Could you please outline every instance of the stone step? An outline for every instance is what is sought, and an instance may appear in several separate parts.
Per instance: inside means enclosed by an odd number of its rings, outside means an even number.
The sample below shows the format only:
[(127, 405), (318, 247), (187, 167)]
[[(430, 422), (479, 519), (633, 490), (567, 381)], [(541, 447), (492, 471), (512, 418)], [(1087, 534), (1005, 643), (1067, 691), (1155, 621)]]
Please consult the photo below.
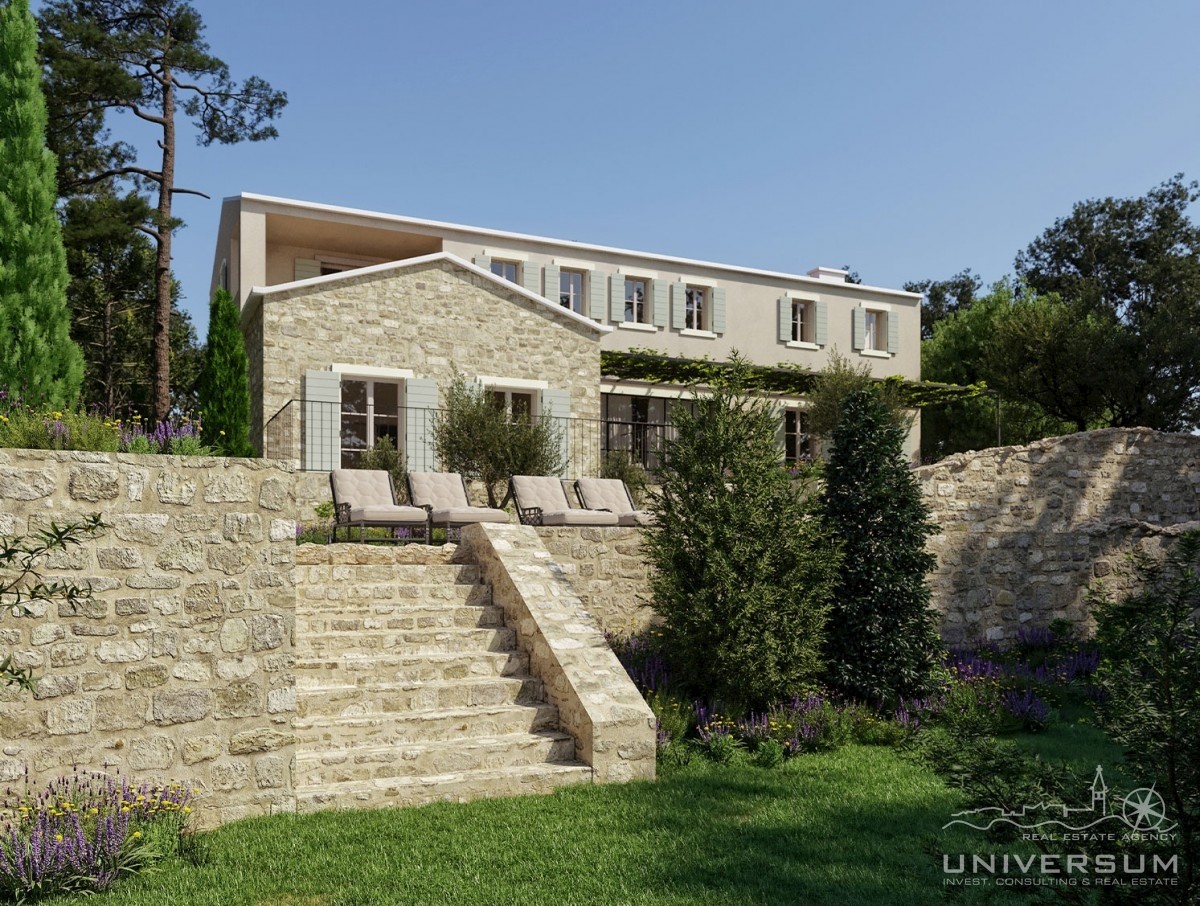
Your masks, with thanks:
[(298, 635), (295, 650), (298, 658), (318, 657), (322, 658), (356, 654), (362, 655), (391, 654), (414, 656), (428, 654), (507, 652), (517, 648), (515, 631), (502, 626), (477, 628), (440, 628), (391, 631), (383, 630), (348, 632), (328, 631), (319, 635), (311, 634)]
[(296, 565), (297, 584), (302, 585), (309, 581), (347, 585), (393, 584), (414, 586), (431, 585), (448, 585), (454, 583), (479, 583), (480, 573), (476, 564), (455, 564), (445, 563), (423, 564), (382, 564), (338, 564)]
[(552, 704), (532, 703), (410, 712), (403, 714), (339, 717), (314, 716), (295, 718), (293, 726), (301, 751), (316, 750), (356, 749), (362, 746), (384, 746), (535, 732), (557, 728), (558, 711)]
[(318, 615), (296, 615), (296, 632), (298, 638), (318, 637), (331, 632), (349, 632), (451, 628), (499, 627), (504, 625), (504, 608), (489, 604), (481, 606), (470, 604), (425, 604), (421, 605), (373, 604), (366, 607), (349, 608), (340, 613), (323, 612)]
[(561, 786), (592, 782), (592, 769), (574, 761), (560, 764), (549, 763), (491, 770), (478, 770), (413, 777), (382, 778), (377, 780), (327, 784), (312, 787), (298, 786), (296, 791), (297, 811), (303, 813), (324, 809), (350, 809), (415, 805), (439, 801), (463, 802), (477, 798), (548, 793)]
[(298, 692), (314, 687), (333, 685), (355, 685), (381, 683), (407, 684), (445, 681), (468, 678), (490, 678), (529, 674), (529, 658), (527, 653), (519, 651), (410, 655), (400, 653), (345, 655), (334, 657), (298, 656), (296, 666)]
[(375, 747), (361, 747), (351, 750), (307, 751), (297, 754), (294, 781), (297, 787), (326, 787), (330, 784), (486, 770), (495, 770), (547, 763), (564, 763), (573, 760), (575, 755), (574, 742), (568, 734), (557, 731), (529, 733), (471, 739), (458, 739), (447, 742)]
[(350, 581), (342, 583), (334, 583), (299, 587), (297, 609), (299, 613), (315, 615), (328, 612), (338, 613), (361, 608), (366, 611), (378, 605), (425, 606), (438, 602), (482, 605), (491, 603), (491, 586), (486, 584), (462, 583), (407, 584), (394, 582), (366, 583)]
[(298, 692), (296, 713), (298, 717), (318, 716), (357, 716), (391, 714), (407, 712), (541, 702), (544, 693), (542, 681), (530, 676), (476, 677), (440, 682), (423, 682), (400, 685), (393, 683), (369, 683), (303, 687)]

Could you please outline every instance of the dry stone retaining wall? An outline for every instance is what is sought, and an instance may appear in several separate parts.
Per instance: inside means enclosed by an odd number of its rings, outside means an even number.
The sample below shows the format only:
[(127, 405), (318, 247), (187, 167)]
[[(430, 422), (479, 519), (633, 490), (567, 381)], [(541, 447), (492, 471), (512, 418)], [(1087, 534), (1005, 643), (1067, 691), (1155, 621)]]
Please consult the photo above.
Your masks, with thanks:
[(291, 466), (268, 461), (0, 449), (0, 535), (23, 534), (99, 512), (109, 527), (98, 537), (50, 557), (43, 570), (48, 578), (93, 585), (93, 599), (78, 606), (37, 604), (30, 617), (0, 610), (0, 651), (12, 652), (16, 665), (31, 668), (40, 679), (33, 696), (14, 687), (0, 688), (0, 782), (18, 781), (28, 767), (37, 786), (72, 768), (118, 771), (138, 782), (175, 779), (194, 783), (200, 789), (199, 812), (202, 825), (293, 808), (291, 773), (295, 695), (293, 654), (295, 526)]
[(1084, 595), (1094, 579), (1122, 583), (1118, 573), (1126, 554), (1136, 545), (1160, 547), (1183, 530), (1196, 527), (1200, 515), (1200, 438), (1140, 429), (1108, 429), (1043, 440), (1025, 447), (1006, 447), (956, 455), (916, 471), (938, 531), (929, 544), (939, 563), (931, 579), (935, 605), (942, 614), (942, 634), (951, 644), (1010, 639), (1022, 625), (1045, 626), (1055, 619), (1066, 619), (1087, 630), (1092, 626)]

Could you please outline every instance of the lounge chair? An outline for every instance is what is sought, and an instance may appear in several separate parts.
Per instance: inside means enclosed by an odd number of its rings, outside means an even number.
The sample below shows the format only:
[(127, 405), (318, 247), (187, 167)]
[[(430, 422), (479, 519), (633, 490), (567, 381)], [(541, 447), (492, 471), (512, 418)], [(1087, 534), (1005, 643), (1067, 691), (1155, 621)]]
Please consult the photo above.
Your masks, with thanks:
[[(351, 540), (351, 528), (359, 527), (360, 541), (365, 540), (365, 529), (369, 527), (396, 529), (404, 528), (422, 533), (426, 543), (430, 540), (429, 512), (421, 507), (397, 505), (391, 474), (384, 470), (335, 469), (330, 474), (330, 484), (335, 510), (335, 520), (330, 539), (336, 543), (338, 528), (346, 528), (346, 540)], [(393, 533), (395, 541), (406, 540), (398, 533)]]
[(513, 492), (521, 522), (530, 525), (557, 526), (615, 526), (619, 523), (615, 514), (606, 511), (571, 508), (561, 482), (556, 476), (513, 476), (511, 480)]
[(643, 526), (653, 524), (654, 518), (650, 512), (636, 508), (627, 486), (622, 479), (580, 478), (575, 483), (575, 490), (582, 506), (590, 509), (611, 511), (617, 517), (619, 526)]
[(461, 530), (462, 526), (478, 523), (509, 523), (511, 518), (504, 510), (470, 505), (465, 482), (459, 473), (410, 472), (407, 477), (410, 499), (414, 505), (422, 507), (429, 512), (432, 526), (445, 528), (449, 535)]

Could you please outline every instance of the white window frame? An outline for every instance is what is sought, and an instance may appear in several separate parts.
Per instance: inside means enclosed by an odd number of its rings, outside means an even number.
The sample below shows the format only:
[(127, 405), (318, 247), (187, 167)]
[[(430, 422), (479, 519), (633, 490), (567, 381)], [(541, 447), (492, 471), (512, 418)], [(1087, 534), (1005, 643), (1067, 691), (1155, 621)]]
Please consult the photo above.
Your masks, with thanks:
[[(560, 306), (581, 315), (585, 315), (587, 307), (588, 270), (572, 267), (562, 267), (559, 272), (559, 286), (557, 298)], [(572, 277), (578, 277), (579, 283), (578, 298), (574, 296), (573, 288), (568, 285), (568, 292), (564, 293), (563, 288), (564, 281)], [(563, 302), (563, 295), (568, 296), (568, 302)]]
[(862, 351), (868, 354), (887, 355), (888, 322), (891, 312), (884, 309), (864, 306), (864, 346)]
[[(645, 325), (652, 326), (652, 318), (653, 292), (651, 279), (637, 275), (621, 275), (618, 279), (623, 279), (626, 306), (624, 324)], [(641, 317), (638, 317), (636, 294), (636, 284), (642, 284)], [(631, 299), (630, 288), (630, 283), (635, 284), (633, 293), (635, 299)], [(633, 317), (629, 317), (631, 310)]]
[[(811, 460), (813, 453), (813, 437), (810, 431), (803, 430), (810, 416), (807, 409), (795, 406), (786, 407), (783, 414), (784, 454), (785, 464), (790, 465), (800, 462)], [(789, 438), (792, 438), (794, 456), (789, 459), (788, 452)], [(793, 421), (793, 429), (789, 430), (788, 420)], [(807, 451), (802, 454), (801, 449), (807, 446)]]
[[(685, 309), (684, 330), (705, 333), (710, 333), (712, 289), (709, 285), (686, 283), (684, 292), (685, 298)], [(699, 295), (699, 307), (698, 318), (695, 308), (694, 293)]]
[[(492, 274), (517, 285), (522, 285), (522, 270), (523, 262), (510, 258), (492, 258), (490, 265), (490, 270)], [(496, 271), (497, 266), (508, 267), (512, 267), (514, 277), (510, 278)]]
[(379, 368), (361, 368), (356, 372), (341, 371), (339, 382), (343, 388), (347, 381), (365, 383), (367, 387), (366, 411), (364, 415), (366, 424), (365, 448), (349, 448), (344, 445), (345, 434), (341, 424), (342, 415), (348, 414), (343, 411), (344, 401), (339, 405), (338, 440), (338, 465), (343, 468), (345, 452), (356, 452), (360, 454), (372, 448), (376, 444), (375, 389), (377, 384), (396, 386), (396, 448), (403, 452), (405, 443), (406, 377), (412, 377), (412, 372), (397, 374), (396, 370)]

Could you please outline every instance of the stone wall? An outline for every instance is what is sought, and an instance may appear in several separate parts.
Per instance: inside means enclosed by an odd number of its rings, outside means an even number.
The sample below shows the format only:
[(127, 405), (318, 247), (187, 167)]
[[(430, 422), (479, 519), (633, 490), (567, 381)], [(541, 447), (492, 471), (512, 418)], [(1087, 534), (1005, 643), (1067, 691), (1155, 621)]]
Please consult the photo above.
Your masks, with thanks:
[(506, 624), (517, 632), (519, 646), (529, 654), (531, 673), (543, 682), (547, 700), (558, 708), (561, 727), (574, 738), (577, 758), (591, 766), (595, 782), (621, 782), (634, 779), (654, 779), (656, 754), (655, 717), (567, 580), (532, 526), (484, 524), (465, 527), (458, 555), (462, 562), (478, 563), (483, 579), (492, 585), (493, 602), (504, 608)]
[(0, 688), (0, 782), (22, 778), (27, 764), (36, 785), (72, 769), (118, 771), (136, 781), (182, 780), (198, 786), (200, 824), (211, 825), (244, 816), (291, 809), (292, 716), (295, 706), (293, 634), (295, 541), (291, 466), (267, 461), (115, 454), (0, 450), (0, 534), (21, 534), (97, 512), (109, 526), (99, 537), (48, 558), (45, 576), (92, 586), (95, 595), (80, 606), (35, 604), (31, 617), (0, 611), (0, 648), (40, 678), (33, 696), (14, 687)]
[(1083, 597), (1093, 579), (1119, 580), (1114, 571), (1134, 545), (1160, 545), (1200, 519), (1200, 438), (1140, 429), (1108, 429), (1039, 441), (1026, 447), (1006, 447), (957, 455), (916, 471), (939, 531), (929, 544), (939, 561), (931, 580), (935, 604), (943, 616), (942, 633), (952, 644), (1011, 638), (1021, 625), (1045, 626), (1055, 619), (1068, 619), (1086, 631), (1093, 625)]
[(644, 630), (650, 624), (653, 614), (650, 608), (649, 568), (642, 555), (640, 528), (578, 527), (537, 527), (536, 532), (589, 612), (604, 631), (624, 636)]
[[(380, 368), (409, 370), (415, 378), (435, 380), (442, 391), (457, 369), (471, 379), (481, 375), (501, 379), (540, 382), (548, 389), (570, 391), (570, 417), (595, 421), (600, 417), (599, 338), (603, 330), (532, 300), (513, 289), (449, 261), (434, 261), (360, 275), (347, 275), (338, 280), (265, 294), (258, 310), (248, 310), (244, 316), (252, 374), (261, 374), (261, 419), (269, 419), (291, 400), (303, 398), (303, 379), (306, 369), (327, 370), (335, 363), (364, 368), (367, 375)], [(289, 434), (294, 445), (292, 456), (300, 459), (299, 412), (295, 412)], [(572, 462), (577, 474), (596, 474), (598, 462)]]

